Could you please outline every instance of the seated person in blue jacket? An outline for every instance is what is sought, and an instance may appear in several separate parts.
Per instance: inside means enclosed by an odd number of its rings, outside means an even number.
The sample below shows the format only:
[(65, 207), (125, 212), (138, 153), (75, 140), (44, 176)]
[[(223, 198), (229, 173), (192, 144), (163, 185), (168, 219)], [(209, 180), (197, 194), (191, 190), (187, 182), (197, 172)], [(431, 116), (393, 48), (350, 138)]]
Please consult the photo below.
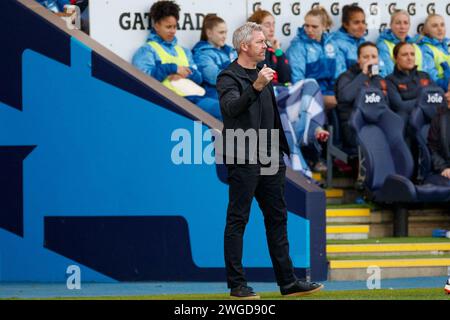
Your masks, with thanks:
[(364, 10), (358, 6), (353, 4), (351, 5), (345, 5), (342, 9), (342, 25), (340, 29), (332, 34), (338, 47), (345, 59), (346, 69), (350, 68), (353, 64), (357, 63), (358, 58), (357, 55), (357, 51), (359, 46), (366, 41), (364, 37), (367, 31), (367, 27)]
[(401, 116), (404, 121), (405, 125), (407, 125), (409, 120), (409, 116), (416, 104), (416, 100), (420, 92), (420, 88), (434, 84), (428, 73), (418, 70), (415, 57), (415, 49), (412, 44), (405, 42), (400, 42), (394, 47), (393, 54), (395, 62), (395, 65), (393, 73), (386, 77), (386, 80), (390, 105), (391, 109)]
[(442, 88), (447, 91), (450, 74), (450, 53), (448, 48), (450, 41), (446, 36), (446, 30), (445, 21), (443, 17), (434, 13), (433, 15), (429, 15), (425, 21), (423, 31), (423, 35), (418, 42), (423, 52), (424, 57), (424, 61), (427, 65), (426, 71), (430, 74), (431, 78)]
[[(289, 62), (282, 49), (280, 41), (275, 37), (275, 18), (269, 11), (263, 10), (257, 10), (248, 18), (248, 22), (253, 22), (259, 24), (262, 28), (267, 41), (266, 59), (259, 63), (257, 67), (261, 68), (266, 65), (275, 71), (273, 83), (283, 127), (292, 153), (287, 164), (296, 171), (300, 171), (308, 177), (312, 176), (310, 165), (315, 172), (322, 172), (327, 169), (326, 165), (320, 159), (320, 154), (321, 148), (318, 142), (324, 142), (328, 139), (329, 133), (323, 127), (326, 121), (326, 117), (324, 111), (323, 98), (316, 80), (312, 79), (301, 80), (294, 84), (291, 83), (291, 71)], [(305, 161), (302, 150), (307, 159)]]
[(34, 0), (36, 1), (51, 11), (57, 14), (64, 12), (64, 5), (75, 5), (79, 7), (81, 14), (80, 13), (81, 30), (88, 34), (89, 34), (89, 0)]
[(41, 4), (48, 9), (56, 13), (63, 12), (64, 10), (64, 6), (70, 4), (75, 1), (67, 0), (36, 0), (37, 2)]
[[(395, 63), (393, 54), (393, 50), (396, 44), (400, 42), (408, 42), (413, 43), (416, 38), (411, 38), (408, 34), (411, 26), (409, 13), (404, 10), (395, 10), (391, 17), (390, 24), (390, 28), (381, 33), (377, 41), (377, 46), (379, 51), (380, 65), (380, 76), (385, 77), (393, 72)], [(416, 65), (418, 66), (418, 70), (426, 70), (427, 66), (423, 65), (423, 55), (421, 49), (418, 45), (414, 44), (415, 51)]]
[(290, 62), (293, 83), (309, 78), (316, 79), (321, 89), (324, 98), (325, 108), (330, 109), (335, 107), (337, 103), (333, 90), (335, 81), (340, 74), (345, 71), (345, 59), (340, 51), (338, 50), (337, 45), (328, 31), (332, 24), (331, 18), (324, 8), (317, 7), (306, 13), (304, 26), (298, 29), (298, 34), (292, 41), (290, 46), (287, 51), (287, 56)]
[(365, 87), (375, 87), (380, 89), (387, 95), (387, 86), (385, 80), (377, 73), (379, 61), (378, 50), (375, 44), (371, 42), (367, 42), (358, 47), (358, 63), (355, 64), (339, 77), (336, 84), (336, 95), (338, 103), (337, 108), (339, 118), (341, 126), (341, 136), (344, 148), (353, 149), (357, 148), (356, 134), (349, 121), (352, 113), (355, 107), (354, 103), (361, 89)]
[(183, 78), (189, 79), (199, 85), (202, 83), (202, 76), (193, 60), (192, 55), (189, 49), (183, 48), (177, 44), (176, 34), (180, 8), (174, 1), (157, 1), (152, 6), (150, 10), (150, 16), (152, 27), (146, 43), (134, 54), (132, 61), (133, 65), (148, 75), (153, 77), (171, 90), (196, 104), (205, 111), (217, 118), (221, 119), (220, 107), (217, 99), (201, 96), (187, 96), (180, 90), (173, 85), (172, 82)]
[(431, 152), (433, 169), (434, 174), (427, 178), (425, 182), (443, 186), (450, 186), (450, 94), (447, 90), (446, 96), (447, 102), (447, 108), (439, 113), (432, 121), (429, 132), (428, 141), (428, 145)]
[(233, 61), (237, 58), (237, 53), (235, 49), (225, 43), (227, 36), (227, 26), (224, 20), (214, 14), (208, 14), (204, 19), (202, 28), (200, 41), (193, 47), (193, 57), (203, 78), (203, 86), (206, 90), (207, 96), (218, 99), (216, 84), (216, 80), (219, 73), (223, 70)]

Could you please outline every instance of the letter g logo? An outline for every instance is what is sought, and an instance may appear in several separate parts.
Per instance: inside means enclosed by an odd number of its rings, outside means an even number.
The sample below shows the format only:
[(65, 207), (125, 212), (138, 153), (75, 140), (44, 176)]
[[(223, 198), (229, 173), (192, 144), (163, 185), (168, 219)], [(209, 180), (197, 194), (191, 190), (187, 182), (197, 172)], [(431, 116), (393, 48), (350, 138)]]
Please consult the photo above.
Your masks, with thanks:
[(280, 2), (275, 2), (272, 7), (272, 12), (273, 10), (274, 15), (280, 15), (281, 13), (281, 11)]
[(301, 10), (300, 9), (300, 3), (298, 2), (294, 2), (296, 3), (293, 3), (291, 10), (292, 8), (292, 14), (295, 15), (300, 15)]
[(253, 5), (253, 12), (255, 12), (260, 9), (261, 9), (261, 2), (255, 2)]
[(336, 16), (340, 14), (339, 2), (338, 4), (338, 2), (334, 2), (331, 6), (330, 10), (332, 14), (332, 15)]
[(410, 3), (407, 8), (408, 13), (412, 16), (414, 16), (416, 13), (416, 3)]
[(286, 23), (284, 24), (283, 24), (282, 28), (282, 32), (284, 36), (290, 36), (291, 32), (291, 25), (290, 23)]
[(396, 3), (393, 3), (389, 4), (388, 8), (389, 14), (390, 14), (392, 15), (396, 9)]

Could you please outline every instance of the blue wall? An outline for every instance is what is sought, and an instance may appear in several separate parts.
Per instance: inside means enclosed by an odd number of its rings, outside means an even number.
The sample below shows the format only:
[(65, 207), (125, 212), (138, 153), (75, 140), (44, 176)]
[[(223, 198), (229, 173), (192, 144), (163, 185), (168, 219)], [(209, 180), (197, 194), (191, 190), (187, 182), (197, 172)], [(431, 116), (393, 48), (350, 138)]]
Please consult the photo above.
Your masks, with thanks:
[[(224, 281), (223, 238), (227, 200), (227, 186), (217, 177), (216, 165), (175, 165), (171, 160), (172, 149), (177, 142), (170, 141), (172, 132), (182, 127), (194, 135), (196, 130), (192, 116), (153, 89), (149, 88), (106, 61), (77, 40), (57, 29), (13, 0), (6, 0), (0, 6), (1, 37), (15, 39), (1, 54), (0, 71), (1, 83), (8, 83), (10, 90), (0, 90), (0, 172), (7, 172), (0, 181), (0, 281), (65, 281), (67, 266), (75, 264), (81, 267), (83, 281), (129, 281), (174, 280)], [(307, 193), (300, 187), (288, 181), (287, 192), (289, 215), (288, 228), (292, 259), (300, 277), (311, 273), (314, 280), (326, 279), (324, 207), (326, 202), (322, 191)], [(245, 234), (244, 261), (250, 280), (274, 280), (266, 243), (262, 215), (255, 201), (252, 208), (251, 219)], [(34, 27), (33, 38), (43, 39), (47, 36), (53, 40), (43, 45), (33, 43), (18, 30), (4, 31), (9, 18)], [(321, 213), (313, 222), (308, 214), (314, 211)]]

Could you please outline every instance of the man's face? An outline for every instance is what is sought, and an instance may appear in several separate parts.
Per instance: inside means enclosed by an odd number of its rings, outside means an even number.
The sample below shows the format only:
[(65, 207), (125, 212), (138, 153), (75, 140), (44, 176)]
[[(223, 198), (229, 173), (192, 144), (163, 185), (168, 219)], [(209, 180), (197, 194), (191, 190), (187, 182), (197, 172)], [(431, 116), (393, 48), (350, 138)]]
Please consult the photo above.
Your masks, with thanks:
[(242, 50), (246, 52), (247, 56), (253, 59), (257, 63), (265, 60), (265, 55), (267, 47), (265, 40), (267, 40), (266, 39), (263, 32), (261, 31), (253, 31), (252, 36), (252, 40), (248, 43), (247, 44), (243, 44)]

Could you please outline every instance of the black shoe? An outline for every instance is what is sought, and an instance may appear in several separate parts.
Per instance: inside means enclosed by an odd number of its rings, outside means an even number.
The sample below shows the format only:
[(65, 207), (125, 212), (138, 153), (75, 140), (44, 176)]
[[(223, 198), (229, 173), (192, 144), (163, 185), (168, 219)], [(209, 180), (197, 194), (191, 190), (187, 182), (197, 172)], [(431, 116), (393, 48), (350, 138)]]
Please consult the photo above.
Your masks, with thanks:
[(280, 287), (280, 291), (283, 296), (301, 296), (310, 294), (319, 291), (324, 287), (322, 284), (313, 282), (308, 282), (297, 280), (294, 284), (287, 287)]
[(244, 299), (260, 299), (260, 296), (259, 296), (254, 292), (252, 288), (246, 285), (242, 285), (235, 288), (232, 288), (230, 292), (230, 296), (235, 298)]

